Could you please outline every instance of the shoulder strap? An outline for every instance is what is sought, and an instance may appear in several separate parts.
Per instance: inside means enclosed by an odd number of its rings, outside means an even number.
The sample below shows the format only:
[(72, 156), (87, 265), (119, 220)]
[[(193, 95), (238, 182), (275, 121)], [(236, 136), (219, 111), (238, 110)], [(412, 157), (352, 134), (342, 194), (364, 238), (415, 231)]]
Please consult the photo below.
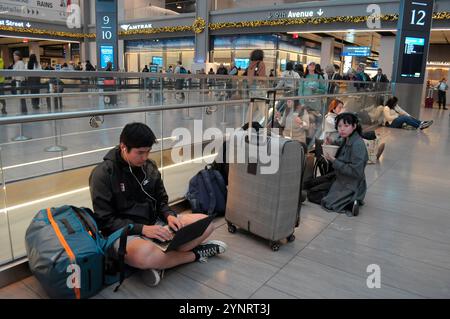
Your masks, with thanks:
[(90, 212), (87, 211), (90, 209), (85, 208), (81, 208), (74, 206), (70, 206), (75, 212), (78, 217), (86, 228), (90, 235), (95, 239), (98, 231), (98, 228), (96, 224), (91, 218), (92, 217), (87, 217), (86, 214), (90, 216), (92, 216)]
[(130, 226), (126, 226), (122, 231), (120, 237), (119, 247), (118, 251), (119, 273), (119, 283), (118, 285), (114, 290), (116, 293), (122, 284), (125, 278), (125, 262), (126, 248), (128, 235), (130, 228)]
[(125, 278), (125, 269), (126, 271), (125, 262), (126, 248), (128, 235), (133, 228), (132, 224), (127, 225), (127, 226), (120, 229), (111, 234), (104, 243), (102, 249), (107, 259), (109, 258), (108, 254), (111, 248), (118, 239), (119, 241), (118, 259), (119, 273), (119, 284), (114, 290), (114, 292), (117, 292), (123, 282)]
[(200, 173), (204, 182), (206, 188), (210, 199), (210, 201), (208, 209), (208, 215), (210, 216), (214, 215), (214, 213), (216, 205), (216, 199), (209, 175), (209, 171), (206, 169), (200, 171)]
[(218, 171), (214, 169), (212, 169), (212, 172), (216, 180), (218, 180), (218, 186), (223, 194), (226, 194), (227, 192), (225, 181), (221, 173)]

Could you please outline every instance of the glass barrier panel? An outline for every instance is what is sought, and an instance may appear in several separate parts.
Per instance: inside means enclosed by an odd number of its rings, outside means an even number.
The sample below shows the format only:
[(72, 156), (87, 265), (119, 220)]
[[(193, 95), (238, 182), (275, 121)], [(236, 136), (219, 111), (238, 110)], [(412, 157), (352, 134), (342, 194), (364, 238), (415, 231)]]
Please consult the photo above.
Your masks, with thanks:
[(13, 256), (11, 246), (11, 241), (9, 225), (8, 218), (8, 213), (6, 205), (6, 187), (4, 178), (3, 173), (2, 159), (3, 151), (0, 146), (0, 243), (1, 241), (0, 250), (0, 265), (5, 264), (13, 260)]

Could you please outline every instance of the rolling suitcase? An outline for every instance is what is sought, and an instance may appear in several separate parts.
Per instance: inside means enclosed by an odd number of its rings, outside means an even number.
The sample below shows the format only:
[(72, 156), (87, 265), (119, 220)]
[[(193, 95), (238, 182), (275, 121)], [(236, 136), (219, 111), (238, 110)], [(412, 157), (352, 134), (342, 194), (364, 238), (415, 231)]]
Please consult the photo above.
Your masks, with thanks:
[[(272, 250), (277, 251), (280, 246), (280, 240), (287, 239), (288, 243), (295, 240), (294, 232), (300, 221), (302, 181), (302, 171), (304, 167), (305, 156), (303, 148), (300, 142), (273, 135), (268, 136), (261, 132), (255, 133), (241, 131), (234, 135), (236, 148), (245, 149), (245, 161), (238, 163), (229, 163), (228, 194), (225, 218), (228, 224), (228, 231), (232, 233), (236, 232), (236, 226), (246, 230), (251, 233), (269, 240)], [(258, 151), (263, 148), (265, 154), (270, 154), (271, 161), (278, 160), (278, 169), (267, 170), (268, 164), (264, 164)]]

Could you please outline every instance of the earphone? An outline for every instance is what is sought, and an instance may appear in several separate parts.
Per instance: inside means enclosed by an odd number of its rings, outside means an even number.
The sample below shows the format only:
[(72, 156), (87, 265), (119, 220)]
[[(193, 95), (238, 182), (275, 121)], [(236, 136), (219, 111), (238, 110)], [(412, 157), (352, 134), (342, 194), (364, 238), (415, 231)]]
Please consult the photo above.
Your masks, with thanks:
[(144, 174), (144, 178), (141, 183), (133, 172), (131, 166), (131, 165), (127, 157), (125, 148), (122, 148), (123, 153), (128, 164), (129, 170), (132, 175), (139, 185), (144, 194), (148, 197), (153, 201), (153, 207), (155, 212), (156, 210), (157, 200), (153, 197), (147, 192), (145, 190), (143, 186), (143, 183), (147, 181), (147, 175), (143, 167), (141, 165), (141, 169)]

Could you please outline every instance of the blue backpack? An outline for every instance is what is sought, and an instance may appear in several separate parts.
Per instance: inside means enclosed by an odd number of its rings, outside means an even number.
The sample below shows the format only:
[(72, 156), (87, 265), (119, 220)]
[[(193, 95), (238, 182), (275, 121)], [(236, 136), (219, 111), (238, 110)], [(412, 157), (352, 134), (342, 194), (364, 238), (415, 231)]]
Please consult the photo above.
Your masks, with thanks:
[(188, 73), (186, 69), (182, 66), (180, 68), (180, 74), (187, 74)]
[(186, 197), (190, 203), (193, 213), (203, 213), (212, 216), (222, 216), (225, 214), (227, 195), (227, 190), (225, 182), (220, 172), (208, 166), (195, 175), (189, 182), (189, 188)]
[[(27, 254), (31, 271), (51, 298), (66, 299), (79, 299), (92, 297), (100, 291), (104, 286), (119, 282), (119, 286), (115, 290), (116, 292), (125, 277), (125, 270), (124, 257), (126, 253), (126, 242), (128, 234), (133, 226), (129, 225), (113, 233), (106, 239), (99, 231), (92, 212), (87, 208), (80, 208), (68, 205), (57, 208), (49, 208), (40, 210), (27, 229), (25, 238)], [(120, 238), (118, 257), (113, 256), (113, 244)]]

